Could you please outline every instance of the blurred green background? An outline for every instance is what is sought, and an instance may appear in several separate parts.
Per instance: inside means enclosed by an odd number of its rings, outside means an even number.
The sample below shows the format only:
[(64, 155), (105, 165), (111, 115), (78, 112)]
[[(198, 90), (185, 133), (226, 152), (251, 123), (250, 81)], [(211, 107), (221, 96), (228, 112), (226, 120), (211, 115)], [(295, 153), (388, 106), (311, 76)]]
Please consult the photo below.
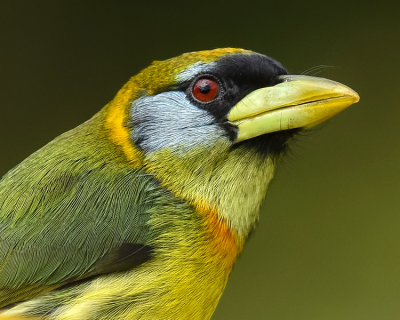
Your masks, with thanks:
[(213, 319), (340, 320), (400, 320), (400, 154), (399, 55), (400, 39), (399, 4), (394, 2), (306, 1), (289, 2), (219, 1), (154, 2), (116, 1), (2, 1), (0, 5), (0, 151), (0, 171), (1, 175), (54, 137), (86, 120), (109, 101), (127, 79), (155, 59), (159, 60), (177, 55), (183, 52), (229, 46), (248, 48), (279, 59), (292, 73), (301, 73), (315, 66), (329, 65), (317, 74), (345, 83), (360, 93), (361, 101), (325, 124), (294, 141), (292, 151), (281, 164), (268, 194), (259, 225), (238, 261)]

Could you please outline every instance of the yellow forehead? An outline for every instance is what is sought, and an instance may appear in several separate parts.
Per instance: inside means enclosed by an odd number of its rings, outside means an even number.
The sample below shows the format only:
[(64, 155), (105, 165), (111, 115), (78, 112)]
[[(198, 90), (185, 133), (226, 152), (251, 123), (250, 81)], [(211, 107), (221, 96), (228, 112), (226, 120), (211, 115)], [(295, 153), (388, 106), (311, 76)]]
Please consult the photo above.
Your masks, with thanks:
[(218, 60), (228, 55), (240, 53), (251, 53), (251, 51), (237, 48), (221, 48), (223, 49), (218, 49), (186, 53), (170, 59), (162, 61), (155, 61), (148, 67), (132, 78), (131, 81), (133, 81), (147, 91), (147, 94), (154, 94), (158, 92), (163, 88), (170, 86), (175, 83), (177, 75), (195, 63), (210, 63)]

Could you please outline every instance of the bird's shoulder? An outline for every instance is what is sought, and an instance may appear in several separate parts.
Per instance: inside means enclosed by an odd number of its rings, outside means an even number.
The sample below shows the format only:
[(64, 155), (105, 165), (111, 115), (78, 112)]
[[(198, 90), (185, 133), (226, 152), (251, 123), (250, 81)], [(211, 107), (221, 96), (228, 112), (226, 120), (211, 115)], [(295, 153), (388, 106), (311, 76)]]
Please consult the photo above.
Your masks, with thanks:
[(104, 273), (115, 272), (132, 268), (150, 258), (152, 250), (149, 240), (152, 236), (147, 223), (149, 217), (147, 212), (154, 202), (152, 198), (159, 197), (159, 189), (155, 180), (138, 169), (132, 168), (124, 164), (112, 153), (102, 154), (101, 139), (97, 148), (90, 144), (90, 139), (97, 138), (84, 134), (87, 140), (71, 141), (71, 137), (79, 133), (70, 132), (39, 150), (5, 175), (0, 182), (0, 308), (5, 305), (30, 298), (38, 293), (78, 280)]

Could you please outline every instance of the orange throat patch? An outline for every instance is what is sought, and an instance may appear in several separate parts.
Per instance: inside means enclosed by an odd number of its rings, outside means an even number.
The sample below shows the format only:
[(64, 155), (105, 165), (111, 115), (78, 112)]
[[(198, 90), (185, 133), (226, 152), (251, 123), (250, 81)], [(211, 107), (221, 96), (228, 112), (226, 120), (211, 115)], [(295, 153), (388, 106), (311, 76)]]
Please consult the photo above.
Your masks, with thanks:
[(222, 219), (218, 213), (217, 209), (212, 208), (211, 206), (204, 202), (197, 202), (193, 204), (196, 211), (203, 219), (206, 234), (210, 237), (210, 249), (215, 254), (220, 257), (222, 263), (228, 268), (232, 268), (236, 260), (244, 245), (244, 240), (237, 233), (229, 227), (226, 221)]

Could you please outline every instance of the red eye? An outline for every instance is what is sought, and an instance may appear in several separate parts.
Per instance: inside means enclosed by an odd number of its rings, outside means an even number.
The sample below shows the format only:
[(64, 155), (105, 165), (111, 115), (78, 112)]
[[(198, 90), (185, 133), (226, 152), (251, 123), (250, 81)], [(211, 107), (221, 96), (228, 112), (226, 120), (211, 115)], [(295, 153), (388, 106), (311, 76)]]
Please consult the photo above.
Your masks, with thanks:
[(219, 87), (218, 82), (212, 79), (207, 78), (203, 78), (198, 80), (197, 80), (193, 86), (192, 93), (194, 98), (202, 102), (207, 102), (211, 101), (217, 97), (219, 91)]

